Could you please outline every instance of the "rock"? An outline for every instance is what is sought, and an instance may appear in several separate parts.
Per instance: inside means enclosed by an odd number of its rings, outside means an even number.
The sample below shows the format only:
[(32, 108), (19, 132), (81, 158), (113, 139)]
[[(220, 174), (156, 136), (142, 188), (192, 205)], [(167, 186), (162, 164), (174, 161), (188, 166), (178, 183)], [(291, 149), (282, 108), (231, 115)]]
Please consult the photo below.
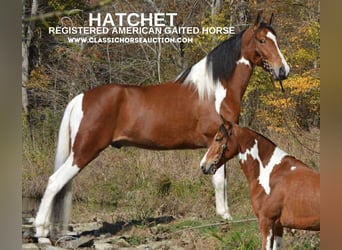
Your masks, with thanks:
[[(176, 249), (175, 247), (175, 243), (173, 241), (169, 240), (165, 241), (155, 242), (150, 242), (150, 243), (137, 246), (136, 249), (141, 250), (167, 250)], [(177, 247), (177, 249), (181, 249), (179, 248)]]
[(48, 250), (66, 250), (66, 248), (62, 248), (53, 246), (49, 246), (45, 249)]
[(94, 245), (96, 250), (115, 250), (114, 246), (108, 243), (95, 243)]
[(72, 224), (69, 225), (69, 231), (71, 231), (77, 233), (88, 231), (88, 232), (93, 231), (94, 231), (98, 230), (101, 226), (102, 224), (98, 222), (92, 222), (88, 223)]
[(23, 223), (27, 225), (32, 225), (32, 223), (33, 223), (35, 219), (32, 217), (25, 217), (27, 218), (23, 218)]
[(39, 238), (38, 239), (38, 244), (45, 245), (43, 244), (50, 245), (51, 245), (51, 243), (50, 239), (41, 237)]
[(94, 239), (86, 237), (81, 237), (79, 238), (71, 241), (67, 241), (68, 248), (77, 249), (75, 248), (88, 247), (92, 247), (94, 243)]
[(39, 248), (36, 244), (32, 243), (24, 243), (26, 244), (22, 244), (22, 250), (39, 250)]
[(130, 245), (125, 239), (121, 238), (114, 244), (117, 245), (119, 247), (130, 247)]

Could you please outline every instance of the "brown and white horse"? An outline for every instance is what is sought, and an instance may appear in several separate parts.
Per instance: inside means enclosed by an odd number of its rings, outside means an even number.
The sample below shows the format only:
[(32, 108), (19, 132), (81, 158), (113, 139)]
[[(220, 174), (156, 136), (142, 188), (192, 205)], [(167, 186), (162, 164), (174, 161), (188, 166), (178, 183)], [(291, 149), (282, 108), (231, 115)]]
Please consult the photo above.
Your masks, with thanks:
[[(132, 146), (156, 150), (185, 149), (192, 149), (208, 147), (220, 124), (220, 114), (227, 119), (238, 122), (241, 106), (241, 100), (253, 71), (255, 65), (262, 67), (270, 73), (273, 79), (280, 81), (288, 76), (289, 67), (278, 47), (275, 32), (271, 26), (272, 16), (268, 23), (262, 22), (259, 14), (253, 26), (223, 42), (219, 45), (200, 61), (184, 71), (173, 81), (158, 85), (140, 87), (115, 84), (104, 85), (92, 89), (75, 97), (67, 106), (60, 126), (55, 163), (55, 171), (50, 177), (35, 220), (36, 237), (44, 237), (48, 235), (51, 223), (57, 227), (53, 231), (60, 232), (67, 224), (70, 212), (71, 198), (71, 180), (91, 161), (104, 149), (110, 145), (114, 147)], [(227, 219), (231, 218), (226, 197), (226, 180), (224, 167), (213, 176), (216, 199), (216, 213)]]
[(237, 155), (243, 171), (248, 181), (251, 201), (254, 212), (258, 219), (262, 240), (262, 249), (280, 249), (283, 232), (283, 227), (319, 231), (320, 229), (320, 174), (310, 168), (302, 162), (284, 152), (276, 146), (273, 142), (261, 135), (247, 128), (240, 127), (236, 124), (225, 122), (219, 129), (215, 136), (213, 141), (206, 154), (201, 161), (201, 168), (205, 174), (214, 174), (220, 166), (230, 159)]

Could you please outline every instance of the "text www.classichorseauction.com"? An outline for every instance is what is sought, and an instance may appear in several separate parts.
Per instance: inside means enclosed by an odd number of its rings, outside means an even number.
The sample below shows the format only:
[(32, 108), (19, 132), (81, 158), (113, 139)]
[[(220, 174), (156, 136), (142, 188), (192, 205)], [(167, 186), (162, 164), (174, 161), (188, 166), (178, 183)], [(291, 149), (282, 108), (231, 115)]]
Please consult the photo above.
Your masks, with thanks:
[[(231, 35), (235, 34), (235, 27), (231, 26), (221, 27), (180, 27), (175, 25), (175, 19), (178, 13), (120, 13), (101, 15), (101, 13), (89, 13), (88, 26), (73, 26), (69, 17), (65, 17), (61, 19), (62, 26), (49, 27), (49, 34), (60, 35), (66, 35), (68, 43), (193, 43), (193, 38), (188, 35), (209, 34), (216, 34)], [(68, 25), (64, 25), (67, 20)]]

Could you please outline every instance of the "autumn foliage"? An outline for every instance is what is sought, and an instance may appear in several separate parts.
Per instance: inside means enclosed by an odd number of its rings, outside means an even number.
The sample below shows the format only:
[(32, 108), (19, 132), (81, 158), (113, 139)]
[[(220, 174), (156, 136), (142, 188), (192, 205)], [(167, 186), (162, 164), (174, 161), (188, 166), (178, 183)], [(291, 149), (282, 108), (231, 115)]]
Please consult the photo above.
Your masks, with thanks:
[[(237, 32), (253, 24), (257, 13), (260, 9), (264, 10), (264, 15), (267, 19), (271, 13), (276, 14), (273, 22), (280, 48), (291, 68), (289, 78), (283, 81), (284, 94), (278, 82), (272, 82), (268, 73), (259, 68), (255, 68), (243, 100), (240, 124), (256, 130), (269, 137), (290, 153), (301, 153), (297, 157), (319, 170), (319, 150), (316, 146), (319, 142), (320, 116), (320, 8), (319, 0), (280, 1), (272, 0), (222, 1), (222, 6), (216, 10), (211, 3), (221, 1), (103, 1), (97, 0), (85, 1), (66, 0), (40, 1), (38, 14), (53, 13), (61, 13), (72, 10), (80, 10), (65, 18), (61, 15), (54, 15), (36, 20), (29, 52), (29, 60), (28, 81), (24, 84), (28, 94), (28, 113), (23, 116), (23, 193), (27, 195), (40, 196), (44, 190), (49, 174), (53, 171), (53, 162), (56, 139), (61, 118), (67, 103), (76, 95), (96, 86), (111, 83), (142, 85), (155, 84), (174, 79), (181, 71), (200, 60), (219, 43), (229, 37), (222, 35), (202, 34), (194, 37), (194, 42), (189, 44), (76, 44), (67, 42), (67, 37), (63, 35), (49, 35), (47, 31), (49, 26), (65, 25), (86, 26), (89, 12), (177, 12), (177, 26), (196, 27), (214, 26), (218, 27), (235, 26)], [(76, 183), (75, 196), (82, 201), (93, 202), (110, 202), (118, 209), (125, 206), (134, 208), (136, 213), (143, 211), (149, 215), (153, 214), (157, 205), (161, 214), (206, 213), (208, 209), (214, 213), (210, 181), (198, 172), (198, 163), (203, 152), (160, 152), (156, 153), (123, 149), (122, 151), (104, 152), (100, 159), (91, 164), (95, 165), (92, 171), (86, 169)], [(242, 201), (249, 205), (248, 197), (243, 196), (241, 190), (247, 187), (239, 175), (238, 168), (230, 168), (229, 191), (233, 212), (240, 213)], [(170, 196), (165, 195), (165, 191), (158, 192), (165, 179), (170, 185)], [(25, 4), (24, 19), (29, 17), (30, 1), (26, 0)], [(181, 171), (175, 168), (176, 164), (189, 167)], [(113, 166), (117, 169), (109, 175), (107, 169)], [(161, 171), (158, 164), (167, 166), (165, 172)], [(154, 176), (146, 175), (152, 170)], [(105, 183), (100, 188), (98, 182)], [(126, 178), (129, 174), (133, 178)]]

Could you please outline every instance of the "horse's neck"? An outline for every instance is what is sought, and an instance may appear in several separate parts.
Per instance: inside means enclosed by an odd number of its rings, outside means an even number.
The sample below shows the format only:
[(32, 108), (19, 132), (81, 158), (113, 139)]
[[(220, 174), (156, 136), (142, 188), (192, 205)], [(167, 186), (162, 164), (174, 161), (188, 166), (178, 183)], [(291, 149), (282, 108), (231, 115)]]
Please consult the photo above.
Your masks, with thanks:
[(237, 95), (240, 101), (241, 101), (244, 94), (248, 85), (250, 79), (252, 75), (253, 71), (252, 65), (248, 66), (249, 65), (245, 65), (237, 64), (236, 68), (235, 69), (234, 74), (231, 79), (228, 85), (227, 86), (228, 90), (230, 89), (236, 91), (236, 95)]
[(252, 66), (240, 64), (237, 65), (232, 76), (229, 80), (223, 81), (223, 85), (226, 90), (226, 94), (222, 101), (220, 108), (220, 113), (225, 119), (235, 123), (238, 123), (239, 118), (241, 110), (241, 106), (242, 98), (246, 90), (249, 81), (252, 74), (253, 70)]
[[(253, 182), (253, 181), (257, 180), (260, 174), (260, 162), (263, 160), (260, 157), (258, 147), (258, 141), (256, 141), (254, 137), (252, 138), (253, 142), (252, 144), (248, 143), (248, 147), (244, 142), (245, 138), (241, 138), (240, 142), (239, 159), (240, 164), (243, 171), (249, 183)], [(249, 142), (251, 141), (250, 139)]]
[(249, 183), (260, 184), (258, 186), (263, 188), (268, 195), (270, 191), (270, 180), (271, 174), (274, 170), (275, 167), (282, 163), (285, 156), (287, 156), (287, 153), (277, 147), (274, 143), (270, 141), (266, 138), (251, 131), (252, 136), (245, 135), (245, 138), (241, 138), (242, 144), (244, 139), (250, 141), (241, 147), (242, 149), (239, 154), (240, 162), (242, 168), (249, 182)]

